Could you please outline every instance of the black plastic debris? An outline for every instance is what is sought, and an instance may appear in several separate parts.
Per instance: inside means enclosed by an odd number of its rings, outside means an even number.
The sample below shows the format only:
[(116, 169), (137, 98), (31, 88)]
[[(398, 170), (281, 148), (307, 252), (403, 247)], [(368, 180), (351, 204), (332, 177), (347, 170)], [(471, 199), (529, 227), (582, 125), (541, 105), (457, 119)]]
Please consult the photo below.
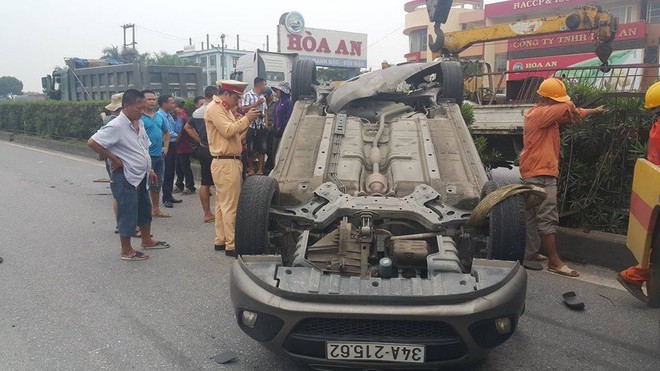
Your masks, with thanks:
[(235, 360), (236, 356), (236, 354), (232, 352), (223, 352), (213, 357), (213, 360), (219, 364), (224, 364), (229, 363)]

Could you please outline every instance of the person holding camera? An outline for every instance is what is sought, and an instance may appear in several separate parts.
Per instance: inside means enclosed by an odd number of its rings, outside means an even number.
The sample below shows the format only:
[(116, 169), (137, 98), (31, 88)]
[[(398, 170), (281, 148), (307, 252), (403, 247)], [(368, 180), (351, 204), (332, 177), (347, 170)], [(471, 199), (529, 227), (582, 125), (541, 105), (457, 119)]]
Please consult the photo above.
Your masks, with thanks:
[(212, 157), (211, 170), (214, 184), (216, 188), (215, 217), (215, 251), (225, 250), (227, 256), (236, 257), (235, 244), (235, 226), (236, 212), (242, 184), (241, 137), (248, 129), (250, 122), (254, 121), (260, 114), (259, 110), (255, 108), (248, 110), (242, 118), (238, 119), (232, 111), (237, 108), (247, 84), (233, 80), (219, 81), (219, 92), (208, 105), (205, 112), (204, 117), (210, 152)]
[[(254, 85), (253, 89), (244, 95), (241, 106), (241, 111), (245, 113), (249, 112), (253, 108), (259, 110), (259, 116), (250, 122), (250, 124), (247, 135), (248, 157), (247, 162), (248, 164), (247, 175), (250, 176), (255, 174), (260, 175), (264, 175), (265, 157), (267, 151), (268, 131), (266, 125), (267, 120), (266, 115), (267, 106), (265, 97), (263, 95), (266, 89), (266, 79), (259, 77), (254, 78)], [(254, 166), (254, 159), (256, 156), (258, 163), (256, 173)]]

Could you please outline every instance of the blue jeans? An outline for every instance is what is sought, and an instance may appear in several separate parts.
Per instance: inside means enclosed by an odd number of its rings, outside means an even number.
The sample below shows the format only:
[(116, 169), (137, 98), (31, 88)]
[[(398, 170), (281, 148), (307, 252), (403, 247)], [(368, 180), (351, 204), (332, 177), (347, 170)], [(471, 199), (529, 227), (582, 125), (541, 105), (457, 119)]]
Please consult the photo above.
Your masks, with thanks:
[(155, 157), (151, 155), (152, 168), (156, 174), (158, 180), (158, 184), (149, 183), (149, 190), (152, 192), (160, 192), (164, 181), (164, 160), (163, 156)]
[(162, 183), (162, 202), (171, 201), (173, 198), (172, 194), (173, 190), (174, 181), (176, 166), (176, 162), (175, 143), (171, 141), (167, 155), (163, 157), (164, 161), (164, 181), (160, 183)]
[(117, 225), (120, 236), (125, 237), (129, 237), (135, 235), (135, 226), (144, 226), (150, 223), (152, 219), (151, 210), (151, 201), (146, 187), (147, 179), (146, 175), (137, 188), (126, 180), (122, 168), (112, 173), (111, 189), (114, 197), (118, 204), (117, 217)]

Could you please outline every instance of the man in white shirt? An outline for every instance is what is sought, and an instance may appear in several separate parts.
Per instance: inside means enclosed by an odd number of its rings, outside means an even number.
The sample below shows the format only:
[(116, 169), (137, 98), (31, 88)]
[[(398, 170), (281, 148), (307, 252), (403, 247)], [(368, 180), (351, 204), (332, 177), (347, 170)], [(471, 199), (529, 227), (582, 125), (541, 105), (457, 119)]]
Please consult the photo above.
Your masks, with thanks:
[(142, 241), (141, 245), (143, 249), (158, 249), (169, 248), (169, 244), (162, 241), (156, 241), (151, 236), (151, 204), (147, 187), (147, 178), (152, 182), (157, 182), (156, 174), (151, 168), (151, 158), (149, 152), (150, 142), (143, 125), (140, 119), (145, 102), (143, 94), (133, 89), (128, 89), (122, 97), (122, 110), (119, 116), (100, 128), (88, 141), (88, 145), (95, 151), (106, 158), (110, 164), (111, 172), (111, 189), (118, 204), (117, 221), (121, 245), (121, 252), (120, 256), (121, 260), (136, 261), (148, 259), (148, 255), (133, 249), (131, 245), (131, 237), (135, 232), (135, 225), (139, 226), (142, 236)]

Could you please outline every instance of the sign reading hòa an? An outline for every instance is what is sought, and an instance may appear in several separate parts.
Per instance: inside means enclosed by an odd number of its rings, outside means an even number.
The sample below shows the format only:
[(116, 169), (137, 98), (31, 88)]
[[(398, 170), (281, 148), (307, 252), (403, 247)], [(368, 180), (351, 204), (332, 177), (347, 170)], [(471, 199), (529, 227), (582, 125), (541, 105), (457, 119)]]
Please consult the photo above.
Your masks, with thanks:
[(297, 53), (303, 58), (314, 60), (318, 66), (335, 67), (363, 68), (367, 66), (367, 35), (365, 34), (305, 27), (305, 22), (299, 12), (290, 12), (282, 15), (278, 29), (278, 52)]

